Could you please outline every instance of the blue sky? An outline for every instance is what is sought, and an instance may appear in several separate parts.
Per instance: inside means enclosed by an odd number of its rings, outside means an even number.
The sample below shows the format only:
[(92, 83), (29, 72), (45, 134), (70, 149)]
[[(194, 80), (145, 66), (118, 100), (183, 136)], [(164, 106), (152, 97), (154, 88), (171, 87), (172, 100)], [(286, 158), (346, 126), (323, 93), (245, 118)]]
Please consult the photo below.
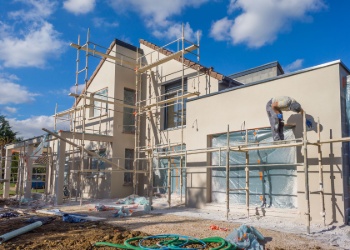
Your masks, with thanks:
[[(217, 72), (227, 75), (278, 60), (286, 71), (292, 71), (340, 59), (350, 68), (349, 39), (349, 17), (350, 1), (346, 0), (211, 0), (60, 0), (0, 0), (0, 114), (5, 115), (15, 131), (25, 138), (43, 134), (41, 127), (52, 128), (54, 110), (57, 102), (59, 111), (71, 108), (74, 99), (68, 95), (75, 83), (76, 51), (68, 45), (72, 42), (77, 43), (77, 36), (81, 35), (81, 44), (86, 41), (87, 28), (90, 28), (91, 41), (108, 48), (114, 37), (137, 46), (140, 38), (161, 46), (181, 36), (181, 23), (185, 25), (185, 35), (188, 40), (196, 41), (196, 32), (200, 33), (201, 65), (214, 67)], [(99, 60), (92, 58), (90, 62), (90, 75)]]

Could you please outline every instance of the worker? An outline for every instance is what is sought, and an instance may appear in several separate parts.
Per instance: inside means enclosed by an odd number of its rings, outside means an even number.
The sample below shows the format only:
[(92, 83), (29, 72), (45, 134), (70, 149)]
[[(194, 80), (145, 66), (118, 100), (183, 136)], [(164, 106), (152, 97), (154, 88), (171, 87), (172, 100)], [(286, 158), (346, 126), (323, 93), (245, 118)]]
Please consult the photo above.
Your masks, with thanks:
[[(280, 96), (273, 98), (268, 102), (266, 106), (266, 110), (268, 115), (271, 127), (273, 140), (275, 141), (284, 140), (283, 128), (284, 126), (283, 114), (282, 111), (292, 111), (294, 112), (303, 114), (303, 110), (300, 104), (294, 99), (290, 97), (286, 96)], [(307, 127), (311, 128), (312, 127), (312, 123), (310, 120), (306, 120), (306, 123)]]

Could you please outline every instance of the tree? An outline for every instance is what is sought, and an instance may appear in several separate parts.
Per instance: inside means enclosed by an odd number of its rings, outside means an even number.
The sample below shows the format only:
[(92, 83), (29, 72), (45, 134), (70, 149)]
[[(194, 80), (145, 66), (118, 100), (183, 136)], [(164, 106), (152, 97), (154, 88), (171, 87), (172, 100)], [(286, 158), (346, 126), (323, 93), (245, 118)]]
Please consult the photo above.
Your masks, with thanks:
[(9, 123), (3, 115), (0, 115), (0, 145), (3, 146), (16, 140), (16, 138), (17, 132), (14, 132), (11, 127)]
[[(14, 132), (11, 127), (9, 123), (3, 115), (0, 115), (0, 140), (1, 156), (3, 160), (6, 155), (5, 145), (19, 140), (16, 138), (17, 132)], [(4, 168), (5, 161), (1, 161), (2, 165), (1, 164), (1, 169), (5, 169)], [(2, 178), (2, 170), (0, 173), (0, 178)]]

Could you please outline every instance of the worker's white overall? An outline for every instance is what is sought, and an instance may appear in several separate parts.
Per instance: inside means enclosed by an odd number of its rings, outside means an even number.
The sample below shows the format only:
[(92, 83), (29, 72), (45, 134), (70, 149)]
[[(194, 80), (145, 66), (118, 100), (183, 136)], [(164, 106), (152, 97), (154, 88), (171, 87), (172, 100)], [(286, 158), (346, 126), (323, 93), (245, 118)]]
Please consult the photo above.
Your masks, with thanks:
[(282, 120), (278, 119), (277, 115), (272, 108), (272, 99), (267, 103), (266, 108), (266, 110), (268, 115), (271, 127), (272, 135), (274, 141), (284, 140), (284, 136), (283, 131), (284, 123)]

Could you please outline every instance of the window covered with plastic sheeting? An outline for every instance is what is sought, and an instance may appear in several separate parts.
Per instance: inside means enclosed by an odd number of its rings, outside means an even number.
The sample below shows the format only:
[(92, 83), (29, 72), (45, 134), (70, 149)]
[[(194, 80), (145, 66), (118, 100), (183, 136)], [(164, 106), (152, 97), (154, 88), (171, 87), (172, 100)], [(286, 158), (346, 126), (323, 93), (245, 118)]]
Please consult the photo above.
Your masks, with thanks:
[[(100, 176), (100, 177), (105, 175), (105, 172), (103, 172), (106, 168), (106, 163), (100, 159), (96, 157), (88, 157), (88, 162), (89, 162), (86, 166), (89, 168), (87, 169), (98, 170), (102, 170), (102, 172), (97, 173), (99, 172), (94, 171), (87, 173), (85, 176), (89, 178), (94, 178)], [(105, 148), (95, 151), (100, 157), (104, 158), (107, 158), (107, 152)]]
[[(287, 147), (282, 148), (255, 150), (249, 150), (249, 203), (254, 206), (259, 206), (287, 208), (297, 208), (297, 173), (295, 165), (296, 155), (296, 147)], [(222, 166), (226, 166), (226, 151), (221, 152), (214, 152), (211, 156), (212, 166), (218, 166), (218, 168), (213, 168), (211, 181), (212, 193), (212, 202), (225, 202), (226, 196), (226, 169)], [(245, 188), (245, 182), (246, 174), (245, 170), (246, 152), (235, 152), (231, 151), (229, 155), (230, 172), (229, 181), (230, 185), (229, 189), (236, 189)], [(265, 143), (272, 142), (272, 137), (271, 130), (266, 128), (257, 130), (248, 130), (248, 143)], [(230, 191), (230, 202), (232, 205), (237, 204), (245, 204), (246, 194), (244, 190), (239, 190), (235, 191)], [(229, 136), (230, 145), (233, 146), (241, 144), (245, 144), (245, 131), (240, 132), (232, 132)], [(212, 147), (223, 147), (227, 146), (227, 134), (212, 135)], [(285, 127), (285, 140), (295, 139), (292, 129)], [(259, 146), (255, 144), (254, 147)]]
[(178, 80), (172, 83), (165, 85), (165, 99), (172, 99), (177, 97), (179, 98), (171, 102), (165, 104), (164, 114), (165, 116), (164, 122), (165, 120), (164, 129), (180, 127), (182, 122), (182, 107), (183, 109), (183, 125), (186, 125), (186, 102), (187, 98), (182, 99), (184, 102), (182, 106), (182, 100), (181, 96), (187, 93), (187, 79), (184, 79), (184, 89), (182, 92), (182, 81)]
[(103, 89), (94, 93), (93, 94), (93, 98), (97, 98), (93, 100), (93, 109), (91, 109), (93, 113), (92, 116), (92, 117), (96, 117), (107, 114), (108, 110), (108, 103), (106, 102), (101, 102), (97, 100), (103, 100), (107, 101), (108, 99), (108, 88), (104, 88), (106, 89)]
[[(168, 167), (172, 168), (171, 169), (171, 194), (181, 194), (181, 170), (180, 163), (181, 159), (180, 155), (175, 157), (158, 159), (154, 158), (153, 162), (154, 170), (154, 174), (153, 181), (154, 191), (158, 193), (164, 193), (168, 192), (167, 188), (168, 184)], [(182, 192), (184, 195), (186, 184), (185, 173), (186, 169), (182, 169)], [(175, 146), (170, 148), (172, 152), (178, 152), (181, 150), (181, 146)], [(185, 160), (183, 156), (182, 161), (182, 166), (185, 167)], [(169, 151), (168, 149), (164, 149), (163, 153)], [(185, 146), (183, 146), (183, 150), (185, 150)]]

